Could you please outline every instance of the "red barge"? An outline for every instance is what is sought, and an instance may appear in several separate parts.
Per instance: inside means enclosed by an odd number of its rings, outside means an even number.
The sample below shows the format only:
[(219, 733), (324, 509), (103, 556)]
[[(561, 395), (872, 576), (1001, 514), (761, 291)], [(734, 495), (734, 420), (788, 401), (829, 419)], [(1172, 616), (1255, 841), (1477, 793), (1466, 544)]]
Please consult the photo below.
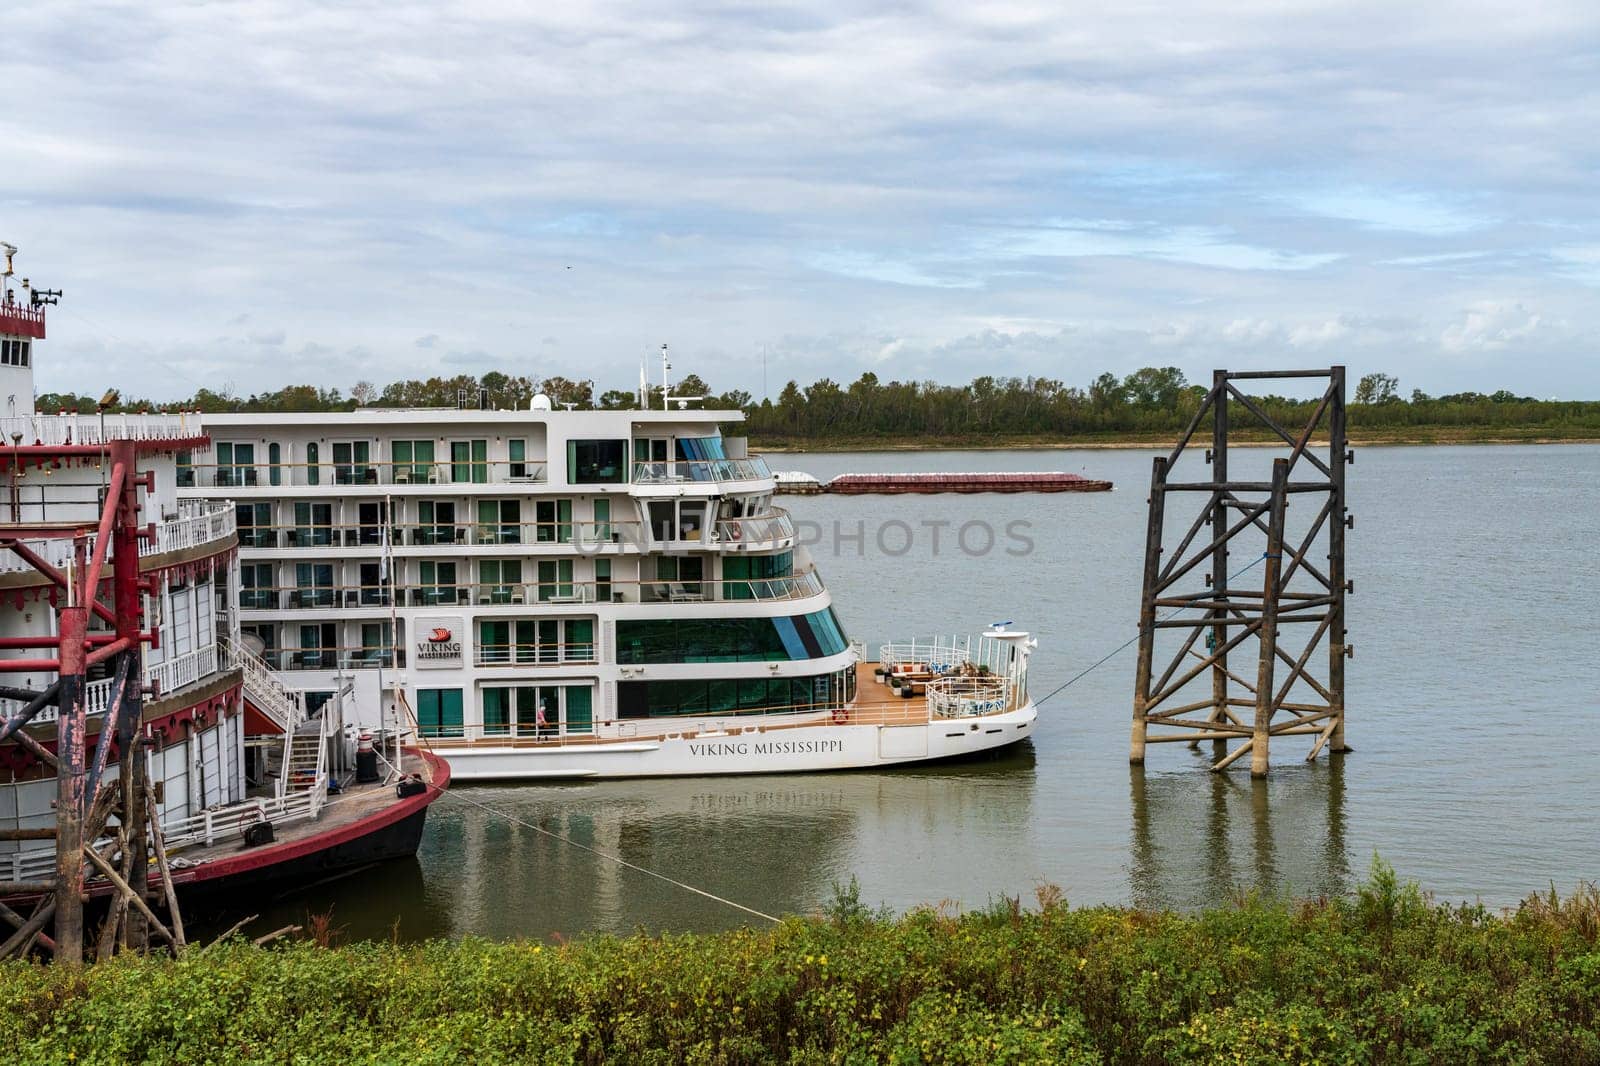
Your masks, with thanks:
[(1059, 472), (924, 472), (914, 473), (843, 474), (832, 478), (822, 490), (834, 494), (1044, 493), (1109, 491), (1113, 487), (1110, 481), (1089, 479), (1075, 474)]

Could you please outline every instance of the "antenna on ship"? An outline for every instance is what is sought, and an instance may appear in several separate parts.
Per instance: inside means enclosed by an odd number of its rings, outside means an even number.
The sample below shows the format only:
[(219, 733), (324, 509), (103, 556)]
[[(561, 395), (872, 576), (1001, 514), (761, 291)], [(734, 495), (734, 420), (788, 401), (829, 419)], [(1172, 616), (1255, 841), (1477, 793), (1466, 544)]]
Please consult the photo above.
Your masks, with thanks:
[(669, 375), (672, 368), (668, 356), (668, 345), (664, 343), (661, 345), (663, 376), (663, 410), (670, 410), (669, 401), (670, 388)]

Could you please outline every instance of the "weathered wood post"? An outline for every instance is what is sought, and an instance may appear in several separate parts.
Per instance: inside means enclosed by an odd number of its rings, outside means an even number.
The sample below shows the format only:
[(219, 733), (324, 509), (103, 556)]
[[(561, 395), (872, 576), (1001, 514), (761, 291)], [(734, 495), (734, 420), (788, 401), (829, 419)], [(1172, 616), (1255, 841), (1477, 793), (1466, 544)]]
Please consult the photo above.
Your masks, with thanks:
[(1347, 450), (1345, 398), (1345, 366), (1333, 366), (1331, 370), (1329, 417), (1329, 439), (1331, 496), (1329, 523), (1329, 589), (1331, 600), (1329, 611), (1329, 685), (1332, 722), (1329, 744), (1330, 751), (1340, 753), (1348, 750), (1345, 733), (1345, 661), (1349, 651), (1346, 644), (1345, 604), (1348, 582), (1345, 573), (1345, 533), (1350, 521), (1345, 500), (1346, 467), (1354, 455)]
[[(1229, 694), (1227, 667), (1227, 614), (1229, 559), (1227, 540), (1222, 535), (1229, 525), (1227, 493), (1219, 488), (1212, 492), (1209, 523), (1214, 542), (1210, 562), (1212, 599), (1215, 605), (1209, 613), (1214, 622), (1209, 632), (1208, 650), (1217, 657), (1211, 672), (1213, 705), (1209, 719), (1220, 724), (1226, 722)], [(1215, 370), (1212, 396), (1213, 410), (1212, 479), (1218, 487), (1228, 482), (1228, 453), (1229, 415), (1226, 370)], [(1223, 736), (1212, 740), (1212, 755), (1214, 763), (1225, 757), (1228, 743)]]
[(83, 577), (86, 539), (81, 533), (74, 542), (74, 569), (68, 576), (68, 605), (59, 610), (59, 673), (61, 684), (57, 721), (56, 869), (54, 935), (57, 962), (78, 966), (83, 960), (84, 936), (82, 895), (84, 884), (83, 858), (86, 778), (85, 711), (84, 696), (88, 610), (76, 585)]
[(1137, 765), (1144, 762), (1147, 736), (1147, 714), (1151, 698), (1150, 685), (1156, 627), (1156, 598), (1162, 550), (1163, 522), (1167, 458), (1158, 456), (1153, 461), (1139, 629), (1139, 641), (1136, 674), (1136, 691), (1130, 747), (1130, 763)]
[(1251, 745), (1251, 777), (1265, 777), (1269, 768), (1269, 743), (1272, 717), (1276, 709), (1274, 698), (1274, 671), (1278, 650), (1279, 580), (1282, 560), (1289, 462), (1286, 458), (1274, 459), (1271, 487), (1269, 526), (1263, 583), (1263, 599), (1258, 622), (1259, 661), (1257, 674), (1255, 711)]

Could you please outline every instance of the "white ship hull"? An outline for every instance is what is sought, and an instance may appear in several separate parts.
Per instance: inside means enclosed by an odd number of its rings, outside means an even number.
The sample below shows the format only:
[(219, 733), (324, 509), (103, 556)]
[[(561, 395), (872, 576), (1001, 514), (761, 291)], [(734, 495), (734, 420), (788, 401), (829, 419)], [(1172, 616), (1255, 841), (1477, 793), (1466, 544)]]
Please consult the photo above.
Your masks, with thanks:
[(708, 730), (655, 737), (606, 739), (587, 743), (571, 740), (561, 745), (436, 747), (434, 752), (449, 761), (454, 781), (501, 780), (595, 779), (785, 773), (875, 768), (961, 757), (997, 749), (1031, 736), (1038, 713), (1030, 702), (1007, 713), (960, 719), (938, 719), (910, 724), (838, 723), (823, 715), (813, 723), (748, 725), (748, 720), (708, 721)]

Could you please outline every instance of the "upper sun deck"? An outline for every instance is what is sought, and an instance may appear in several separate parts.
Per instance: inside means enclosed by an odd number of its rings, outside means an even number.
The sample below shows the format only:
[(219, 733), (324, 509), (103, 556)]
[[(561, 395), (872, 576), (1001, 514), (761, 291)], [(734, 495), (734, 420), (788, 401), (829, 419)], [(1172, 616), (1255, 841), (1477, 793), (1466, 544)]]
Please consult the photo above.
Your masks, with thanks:
[(721, 425), (745, 418), (739, 410), (491, 410), (440, 408), (361, 408), (348, 412), (223, 414), (208, 417), (207, 428), (216, 444), (213, 462), (191, 462), (184, 472), (184, 490), (200, 496), (247, 495), (344, 496), (379, 487), (405, 494), (479, 495), (487, 491), (546, 493), (560, 486), (586, 491), (606, 491), (610, 485), (647, 496), (723, 491), (760, 492), (772, 489), (771, 472), (761, 459), (748, 457), (745, 439), (722, 437)]

